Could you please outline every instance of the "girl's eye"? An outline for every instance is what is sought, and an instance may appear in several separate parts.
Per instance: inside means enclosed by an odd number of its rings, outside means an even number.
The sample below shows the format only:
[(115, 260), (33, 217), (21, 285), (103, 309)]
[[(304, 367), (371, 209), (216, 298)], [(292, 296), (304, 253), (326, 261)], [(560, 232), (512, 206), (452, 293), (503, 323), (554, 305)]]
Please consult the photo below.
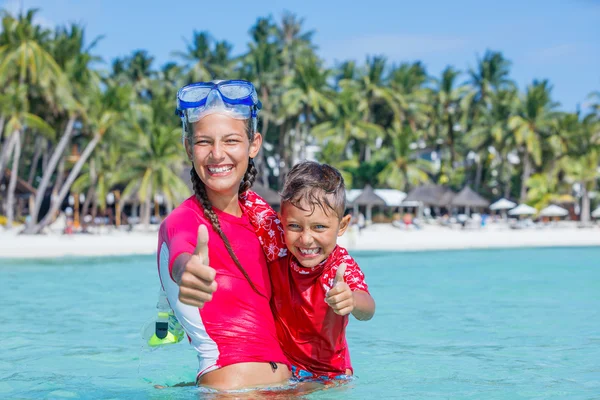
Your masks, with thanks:
[(299, 230), (300, 228), (301, 227), (297, 224), (288, 224), (288, 229), (293, 230)]
[(235, 139), (230, 139), (226, 140), (226, 143), (231, 144), (235, 144), (240, 142), (239, 140)]
[(196, 141), (196, 144), (202, 145), (206, 145), (210, 144), (210, 140), (200, 139)]

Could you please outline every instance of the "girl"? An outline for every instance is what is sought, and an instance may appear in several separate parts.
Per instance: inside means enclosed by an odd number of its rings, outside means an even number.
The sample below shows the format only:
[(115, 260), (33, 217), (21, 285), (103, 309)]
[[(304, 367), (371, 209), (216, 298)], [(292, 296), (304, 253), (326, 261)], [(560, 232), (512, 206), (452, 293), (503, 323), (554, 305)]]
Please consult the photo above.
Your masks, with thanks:
[(197, 384), (220, 389), (235, 389), (284, 383), (291, 377), (289, 364), (278, 343), (273, 316), (269, 307), (271, 288), (265, 257), (252, 225), (240, 206), (239, 195), (251, 187), (256, 174), (252, 159), (257, 155), (262, 143), (261, 134), (257, 132), (257, 115), (261, 106), (254, 87), (250, 82), (238, 80), (215, 82), (202, 82), (184, 86), (178, 93), (178, 113), (182, 120), (186, 153), (192, 163), (191, 178), (195, 193), (174, 210), (161, 224), (158, 245), (158, 265), (161, 282), (176, 316), (186, 332), (192, 345), (198, 353), (199, 365)]

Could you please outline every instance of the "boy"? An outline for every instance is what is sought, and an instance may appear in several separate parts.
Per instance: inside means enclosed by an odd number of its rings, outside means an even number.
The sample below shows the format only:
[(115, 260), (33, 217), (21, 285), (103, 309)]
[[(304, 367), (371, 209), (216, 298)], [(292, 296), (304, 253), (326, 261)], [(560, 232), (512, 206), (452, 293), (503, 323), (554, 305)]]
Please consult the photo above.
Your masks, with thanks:
[(368, 320), (374, 315), (375, 304), (364, 281), (364, 275), (347, 251), (336, 244), (338, 236), (342, 235), (349, 225), (350, 215), (344, 216), (345, 206), (345, 186), (341, 174), (331, 166), (314, 162), (303, 162), (293, 167), (288, 175), (282, 193), (281, 218), (252, 191), (243, 195), (242, 205), (256, 229), (268, 259), (273, 291), (271, 307), (275, 317), (278, 337), (284, 352), (293, 366), (293, 375), (298, 378), (334, 378), (353, 374), (345, 333), (349, 313), (359, 320)]

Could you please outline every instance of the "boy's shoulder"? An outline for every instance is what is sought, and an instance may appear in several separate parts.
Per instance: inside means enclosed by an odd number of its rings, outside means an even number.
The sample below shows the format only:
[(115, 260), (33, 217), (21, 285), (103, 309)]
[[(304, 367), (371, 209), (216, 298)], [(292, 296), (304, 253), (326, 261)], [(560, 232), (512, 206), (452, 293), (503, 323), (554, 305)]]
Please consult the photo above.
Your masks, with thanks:
[(329, 290), (333, 287), (336, 275), (339, 268), (343, 263), (347, 266), (344, 275), (344, 281), (349, 285), (351, 290), (353, 291), (357, 290), (368, 291), (368, 285), (366, 284), (364, 274), (357, 263), (352, 256), (348, 254), (347, 250), (341, 246), (337, 245), (332, 252), (326, 261), (326, 264), (320, 279), (325, 290)]

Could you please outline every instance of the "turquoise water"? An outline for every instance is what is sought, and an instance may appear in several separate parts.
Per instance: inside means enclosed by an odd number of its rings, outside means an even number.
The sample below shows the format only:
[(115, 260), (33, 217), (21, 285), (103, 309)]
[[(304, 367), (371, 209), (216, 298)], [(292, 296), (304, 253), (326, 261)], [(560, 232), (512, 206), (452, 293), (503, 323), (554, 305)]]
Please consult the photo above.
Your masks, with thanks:
[[(355, 253), (377, 302), (377, 316), (370, 322), (350, 321), (348, 336), (357, 379), (346, 385), (305, 395), (309, 399), (387, 399), (600, 399), (600, 248), (534, 249), (408, 253)], [(0, 398), (57, 398), (197, 399), (212, 396), (192, 387), (153, 388), (156, 383), (169, 385), (193, 380), (197, 363), (194, 354), (185, 342), (149, 353), (141, 348), (140, 329), (153, 313), (157, 287), (155, 257), (74, 258), (46, 261), (0, 261), (1, 301), (4, 319), (0, 325)]]

